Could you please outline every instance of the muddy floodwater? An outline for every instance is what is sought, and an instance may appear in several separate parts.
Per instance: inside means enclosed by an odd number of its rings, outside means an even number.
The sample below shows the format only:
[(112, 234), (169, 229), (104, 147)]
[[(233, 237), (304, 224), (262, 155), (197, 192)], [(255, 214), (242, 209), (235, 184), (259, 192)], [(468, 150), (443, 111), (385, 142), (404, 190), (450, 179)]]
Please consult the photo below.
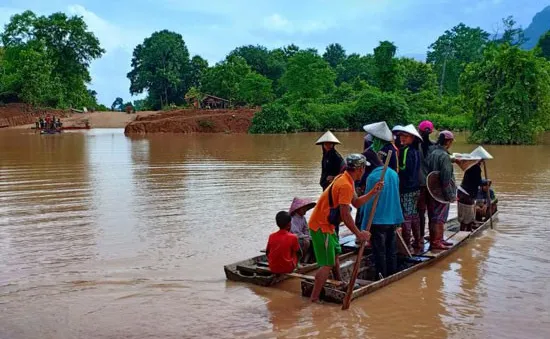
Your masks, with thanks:
[[(487, 164), (499, 201), (500, 216), (494, 227), (439, 263), (353, 302), (349, 311), (343, 313), (338, 305), (312, 305), (299, 293), (299, 281), (289, 280), (274, 288), (264, 288), (226, 281), (222, 265), (257, 255), (275, 229), (274, 218), (277, 211), (288, 208), (293, 196), (318, 198), (321, 151), (314, 143), (320, 133), (264, 136), (214, 134), (192, 135), (162, 135), (128, 139), (120, 129), (102, 129), (41, 136), (27, 130), (0, 130), (0, 338), (304, 338), (550, 338), (550, 137), (540, 146), (487, 146), (495, 158)], [(361, 149), (363, 133), (336, 133), (342, 142), (338, 149), (343, 154)], [(463, 135), (451, 151), (466, 152), (476, 148), (463, 142)], [(463, 174), (455, 168), (457, 178)]]

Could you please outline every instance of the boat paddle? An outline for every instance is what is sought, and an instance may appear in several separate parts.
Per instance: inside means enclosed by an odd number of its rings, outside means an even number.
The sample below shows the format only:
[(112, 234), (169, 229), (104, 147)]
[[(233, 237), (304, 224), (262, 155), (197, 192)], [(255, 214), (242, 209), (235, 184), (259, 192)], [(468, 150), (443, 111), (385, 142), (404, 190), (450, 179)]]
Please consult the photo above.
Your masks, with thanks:
[[(360, 267), (363, 254), (366, 245), (366, 241), (362, 241), (357, 256), (349, 283), (347, 287), (347, 291), (345, 297), (343, 301), (342, 310), (348, 310), (350, 305), (354, 287)], [(379, 198), (380, 192), (377, 192), (374, 199), (366, 229), (367, 232), (370, 231)], [(381, 175), (379, 182), (384, 182), (385, 174), (389, 164), (393, 151), (389, 150)]]
[(487, 181), (488, 188), (487, 193), (488, 207), (487, 207), (489, 211), (490, 225), (491, 229), (493, 229), (492, 209), (491, 202), (492, 204), (490, 193), (490, 186), (488, 180), (489, 180), (488, 177), (487, 170), (486, 161), (483, 161), (484, 170), (485, 178)]

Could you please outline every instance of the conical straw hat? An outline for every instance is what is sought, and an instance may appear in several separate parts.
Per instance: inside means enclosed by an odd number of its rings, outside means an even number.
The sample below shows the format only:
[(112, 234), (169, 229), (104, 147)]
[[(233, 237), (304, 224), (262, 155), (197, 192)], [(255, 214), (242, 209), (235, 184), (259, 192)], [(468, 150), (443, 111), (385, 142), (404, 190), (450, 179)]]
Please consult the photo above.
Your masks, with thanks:
[(382, 121), (383, 122), (378, 122), (370, 124), (363, 126), (363, 129), (368, 133), (372, 134), (373, 136), (378, 138), (389, 142), (393, 141), (393, 135), (386, 122)]
[(468, 153), (453, 153), (452, 156), (455, 160), (455, 163), (464, 171), (466, 171), (484, 159), (479, 158), (481, 157), (473, 156)]
[(304, 198), (305, 199), (295, 197), (294, 198), (291, 205), (289, 209), (289, 214), (291, 215), (297, 210), (305, 206), (307, 211), (308, 210), (314, 207), (315, 207), (316, 203), (310, 199)]
[(336, 138), (332, 132), (328, 131), (320, 137), (315, 144), (330, 143), (340, 144), (340, 141)]
[(395, 132), (403, 132), (414, 136), (418, 138), (418, 139), (422, 139), (420, 135), (414, 126), (415, 125), (410, 124), (409, 125), (403, 126), (398, 125), (393, 128), (392, 131)]
[(475, 156), (485, 160), (488, 160), (493, 159), (493, 156), (486, 150), (481, 146), (478, 146), (475, 150), (470, 153), (471, 156)]

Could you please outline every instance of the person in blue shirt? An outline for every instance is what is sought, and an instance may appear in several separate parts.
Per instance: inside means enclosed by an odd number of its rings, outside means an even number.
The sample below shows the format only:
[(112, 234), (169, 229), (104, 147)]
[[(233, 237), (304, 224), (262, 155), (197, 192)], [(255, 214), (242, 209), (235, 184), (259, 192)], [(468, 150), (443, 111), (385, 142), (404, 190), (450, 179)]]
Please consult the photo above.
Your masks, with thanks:
[[(384, 179), (384, 188), (380, 191), (377, 207), (375, 211), (371, 227), (371, 240), (374, 260), (378, 276), (386, 277), (396, 272), (397, 268), (397, 255), (396, 232), (397, 227), (403, 223), (404, 219), (400, 201), (399, 182), (399, 178), (397, 172), (388, 167)], [(368, 176), (366, 182), (366, 192), (370, 191), (380, 179), (383, 169), (383, 165), (380, 159), (373, 152), (366, 157), (372, 170)], [(362, 207), (362, 221), (361, 230), (365, 230), (370, 216), (373, 200), (371, 200)]]

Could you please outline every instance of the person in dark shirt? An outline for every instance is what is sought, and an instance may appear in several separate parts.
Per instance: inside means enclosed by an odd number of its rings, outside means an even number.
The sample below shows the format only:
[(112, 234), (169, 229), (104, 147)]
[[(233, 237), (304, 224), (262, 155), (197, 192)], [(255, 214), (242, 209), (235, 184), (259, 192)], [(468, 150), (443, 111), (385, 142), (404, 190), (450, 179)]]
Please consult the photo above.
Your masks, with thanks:
[(420, 234), (420, 224), (417, 205), (420, 192), (419, 180), (420, 168), (420, 155), (418, 149), (418, 144), (421, 139), (420, 135), (412, 124), (404, 127), (400, 126), (394, 127), (394, 132), (398, 134), (401, 146), (399, 154), (399, 183), (400, 199), (404, 217), (402, 229), (403, 240), (408, 248), (411, 244), (411, 232), (414, 239), (413, 247), (416, 249), (423, 249), (423, 239)]
[(322, 171), (320, 180), (320, 184), (323, 190), (324, 191), (330, 184), (338, 174), (342, 173), (344, 166), (344, 162), (342, 156), (336, 151), (335, 146), (336, 144), (340, 144), (339, 140), (328, 130), (316, 143), (318, 145), (322, 145), (322, 150), (323, 154), (322, 161)]
[(478, 194), (478, 189), (482, 181), (481, 161), (466, 169), (463, 179), (457, 191), (458, 213), (458, 220), (460, 223), (460, 231), (472, 231), (472, 228), (475, 223), (475, 200)]
[(433, 122), (425, 120), (419, 124), (418, 129), (422, 139), (419, 150), (420, 160), (420, 172), (419, 179), (420, 193), (417, 206), (418, 206), (418, 210), (420, 223), (420, 234), (423, 239), (425, 232), (425, 230), (427, 209), (429, 193), (426, 184), (426, 178), (428, 174), (425, 162), (430, 147), (435, 144), (430, 139), (430, 135), (434, 129)]
[[(491, 184), (491, 180), (482, 179), (480, 187), (477, 194), (476, 201), (476, 221), (482, 221), (487, 220), (492, 214), (496, 213), (498, 200), (493, 189), (490, 188)], [(491, 198), (491, 212), (489, 215), (488, 205), (489, 207), (488, 199)], [(487, 196), (489, 192), (489, 197)]]

